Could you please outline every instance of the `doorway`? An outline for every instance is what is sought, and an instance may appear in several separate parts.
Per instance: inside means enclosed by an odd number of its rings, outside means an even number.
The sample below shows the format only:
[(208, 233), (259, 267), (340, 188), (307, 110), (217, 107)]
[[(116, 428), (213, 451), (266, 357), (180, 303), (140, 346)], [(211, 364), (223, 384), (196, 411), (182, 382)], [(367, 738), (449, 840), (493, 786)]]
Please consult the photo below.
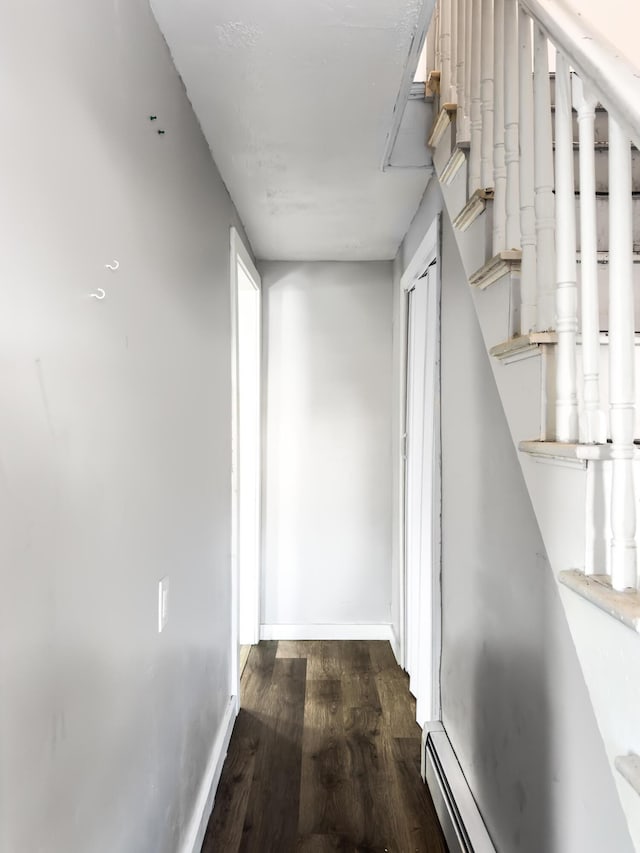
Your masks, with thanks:
[(249, 646), (258, 643), (260, 618), (261, 510), (261, 282), (259, 274), (236, 229), (231, 228), (232, 382), (232, 615), (232, 695), (239, 696), (239, 682), (241, 665), (240, 646)]
[(413, 265), (410, 274), (403, 278), (403, 288), (407, 292), (405, 450), (404, 538), (404, 667), (410, 676), (410, 689), (416, 699), (416, 719), (420, 726), (440, 718), (440, 686), (439, 681), (441, 616), (440, 571), (441, 527), (439, 376), (440, 372), (439, 319), (439, 276), (436, 239), (420, 265)]

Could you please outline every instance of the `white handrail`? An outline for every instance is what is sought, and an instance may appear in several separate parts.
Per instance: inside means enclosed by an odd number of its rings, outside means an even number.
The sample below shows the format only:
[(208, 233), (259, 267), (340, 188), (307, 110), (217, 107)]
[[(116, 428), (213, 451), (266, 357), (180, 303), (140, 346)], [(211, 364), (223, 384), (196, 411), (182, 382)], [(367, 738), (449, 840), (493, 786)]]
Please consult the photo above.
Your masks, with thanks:
[(519, 0), (520, 4), (545, 32), (554, 45), (569, 59), (572, 67), (595, 94), (606, 110), (612, 113), (636, 146), (640, 148), (640, 81), (638, 69), (624, 57), (597, 31), (589, 26), (578, 13), (570, 9), (560, 0)]

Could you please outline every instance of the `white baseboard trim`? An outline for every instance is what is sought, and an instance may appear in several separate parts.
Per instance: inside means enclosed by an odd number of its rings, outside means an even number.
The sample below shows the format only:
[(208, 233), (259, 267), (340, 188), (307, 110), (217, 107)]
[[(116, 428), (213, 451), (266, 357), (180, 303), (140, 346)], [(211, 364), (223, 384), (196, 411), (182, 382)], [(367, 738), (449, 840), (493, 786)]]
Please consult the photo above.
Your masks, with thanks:
[(425, 725), (422, 738), (422, 774), (429, 788), (434, 804), (447, 844), (449, 853), (497, 853), (491, 840), (451, 744), (441, 722), (432, 722)]
[(393, 644), (393, 634), (392, 627), (388, 622), (378, 624), (306, 624), (302, 625), (288, 624), (261, 624), (260, 629), (260, 640), (386, 640)]
[(205, 772), (200, 787), (186, 835), (180, 853), (200, 853), (209, 818), (212, 811), (216, 792), (220, 779), (239, 705), (237, 697), (231, 697), (226, 709), (211, 751)]

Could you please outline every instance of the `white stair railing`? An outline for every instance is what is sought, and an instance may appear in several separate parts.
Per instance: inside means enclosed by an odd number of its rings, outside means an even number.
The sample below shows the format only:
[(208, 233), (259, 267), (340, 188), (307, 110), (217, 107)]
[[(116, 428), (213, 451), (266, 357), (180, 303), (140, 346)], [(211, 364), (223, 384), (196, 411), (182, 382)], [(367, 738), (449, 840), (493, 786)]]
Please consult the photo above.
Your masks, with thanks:
[[(610, 577), (614, 589), (637, 588), (636, 519), (633, 468), (635, 455), (634, 434), (638, 416), (635, 395), (635, 334), (633, 281), (633, 222), (631, 146), (640, 144), (640, 77), (634, 68), (566, 6), (553, 0), (439, 0), (436, 18), (441, 69), (441, 100), (457, 105), (456, 142), (470, 142), (467, 177), (470, 196), (479, 189), (493, 189), (493, 255), (512, 249), (521, 249), (520, 333), (552, 331), (556, 332), (555, 435), (542, 435), (560, 442), (608, 445), (599, 458), (611, 458), (611, 486), (606, 523), (611, 531)], [(596, 191), (595, 118), (603, 110), (608, 113), (609, 135), (608, 338), (601, 337), (598, 285), (598, 210)], [(600, 361), (603, 341), (608, 343), (608, 400), (602, 399)], [(579, 184), (577, 197), (573, 164), (578, 148)], [(556, 56), (555, 80), (549, 65), (549, 56)], [(587, 561), (585, 567), (589, 572), (605, 570)], [(587, 539), (593, 532), (593, 520), (587, 517)], [(574, 139), (574, 112), (577, 116), (578, 139)], [(594, 490), (592, 477), (586, 491)]]

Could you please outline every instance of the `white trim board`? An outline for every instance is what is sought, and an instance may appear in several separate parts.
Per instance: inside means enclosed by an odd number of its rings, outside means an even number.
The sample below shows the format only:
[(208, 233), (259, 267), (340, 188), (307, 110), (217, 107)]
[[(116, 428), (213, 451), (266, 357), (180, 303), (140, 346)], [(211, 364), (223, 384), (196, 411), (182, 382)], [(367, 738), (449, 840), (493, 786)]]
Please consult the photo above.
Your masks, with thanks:
[[(240, 532), (239, 527), (241, 515), (239, 465), (240, 446), (239, 323), (239, 289), (238, 274), (239, 270), (245, 273), (257, 291), (258, 311), (257, 343), (258, 363), (257, 391), (259, 418), (262, 408), (261, 373), (262, 344), (261, 295), (261, 277), (238, 230), (231, 225), (229, 249), (231, 345), (231, 384), (232, 388), (231, 451), (231, 490), (232, 524), (230, 548), (231, 594), (231, 678), (230, 693), (238, 696), (240, 691), (239, 644), (242, 613), (243, 625), (250, 620), (252, 631), (251, 643), (257, 642), (259, 637), (261, 567), (261, 543), (262, 539), (261, 522), (261, 481), (258, 487), (256, 497), (256, 557), (250, 585), (254, 588), (248, 601), (246, 585), (241, 593), (239, 542)], [(262, 480), (261, 448), (257, 452), (258, 479)], [(259, 446), (261, 430), (258, 435)]]
[(415, 282), (425, 271), (433, 261), (437, 259), (438, 255), (440, 240), (440, 224), (441, 216), (438, 212), (435, 216), (432, 222), (401, 277), (401, 287), (403, 291), (408, 291), (413, 287)]
[(387, 623), (380, 623), (368, 624), (261, 624), (260, 629), (260, 640), (382, 640), (389, 641), (393, 647), (394, 637), (391, 624)]
[(496, 853), (495, 849), (442, 723), (434, 722), (426, 724), (423, 730), (422, 747), (422, 775), (428, 786), (450, 853)]
[(397, 664), (402, 668), (403, 666), (402, 653), (398, 631), (394, 625), (390, 625), (392, 637), (390, 641), (391, 645)]
[(204, 775), (197, 796), (191, 818), (188, 825), (184, 841), (180, 848), (180, 853), (200, 853), (209, 819), (212, 811), (216, 794), (239, 706), (238, 696), (231, 696), (229, 701), (212, 748)]

